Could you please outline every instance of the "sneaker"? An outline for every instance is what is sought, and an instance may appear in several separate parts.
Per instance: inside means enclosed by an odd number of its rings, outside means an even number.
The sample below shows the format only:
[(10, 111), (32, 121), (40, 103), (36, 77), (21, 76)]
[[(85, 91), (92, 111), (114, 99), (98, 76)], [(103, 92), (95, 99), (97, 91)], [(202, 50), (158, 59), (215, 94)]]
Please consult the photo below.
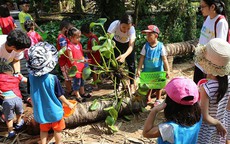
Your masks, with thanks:
[(15, 137), (16, 135), (15, 131), (12, 131), (8, 133), (8, 137), (6, 138), (10, 138), (8, 139)]
[(24, 120), (22, 118), (21, 120), (17, 125), (16, 123), (15, 130), (19, 130), (23, 127), (24, 123)]

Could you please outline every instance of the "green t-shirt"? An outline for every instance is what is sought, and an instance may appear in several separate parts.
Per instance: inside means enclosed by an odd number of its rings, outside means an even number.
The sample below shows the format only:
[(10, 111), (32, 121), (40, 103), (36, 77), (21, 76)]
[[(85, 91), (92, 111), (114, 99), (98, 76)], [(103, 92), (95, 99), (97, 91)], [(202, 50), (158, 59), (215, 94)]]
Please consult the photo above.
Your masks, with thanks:
[(19, 17), (18, 15), (20, 23), (23, 30), (26, 31), (24, 28), (24, 22), (27, 20), (33, 20), (32, 16), (28, 13), (26, 13), (22, 11), (19, 13)]

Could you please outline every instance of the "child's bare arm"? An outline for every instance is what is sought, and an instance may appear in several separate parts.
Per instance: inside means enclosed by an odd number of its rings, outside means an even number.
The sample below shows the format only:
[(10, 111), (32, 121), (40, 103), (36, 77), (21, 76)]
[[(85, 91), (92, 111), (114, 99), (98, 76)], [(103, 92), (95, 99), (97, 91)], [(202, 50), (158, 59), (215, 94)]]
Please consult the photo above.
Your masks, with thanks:
[(142, 67), (145, 57), (146, 56), (142, 55), (141, 56), (139, 60), (137, 71), (136, 76), (139, 77), (140, 75), (141, 69), (142, 71)]
[(167, 78), (171, 77), (170, 76), (170, 71), (169, 64), (167, 58), (167, 56), (162, 56), (162, 58), (164, 65), (164, 69), (166, 72)]
[(156, 115), (159, 111), (163, 110), (166, 106), (166, 103), (163, 102), (163, 103), (153, 108), (148, 116), (147, 120), (145, 122), (143, 132), (143, 136), (147, 138), (154, 138), (162, 136), (160, 134), (160, 133), (159, 129), (157, 125), (154, 125), (154, 121), (156, 117)]
[(63, 103), (67, 105), (70, 109), (73, 109), (74, 108), (74, 104), (73, 104), (66, 99), (64, 95), (60, 96), (59, 98), (62, 102)]

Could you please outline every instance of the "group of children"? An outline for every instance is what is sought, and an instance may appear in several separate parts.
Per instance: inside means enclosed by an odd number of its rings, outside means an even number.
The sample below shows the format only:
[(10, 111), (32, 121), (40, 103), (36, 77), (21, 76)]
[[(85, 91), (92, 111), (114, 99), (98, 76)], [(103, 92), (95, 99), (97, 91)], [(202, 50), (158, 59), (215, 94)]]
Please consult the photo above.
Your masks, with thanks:
[[(99, 43), (97, 36), (90, 30), (89, 24), (83, 25), (80, 30), (73, 26), (70, 22), (63, 20), (60, 25), (60, 32), (57, 39), (57, 47), (43, 41), (41, 37), (35, 31), (36, 24), (31, 18), (20, 22), (27, 32), (26, 34), (19, 30), (11, 30), (7, 36), (1, 34), (0, 39), (0, 97), (2, 100), (3, 111), (8, 130), (8, 139), (15, 136), (15, 130), (21, 129), (24, 123), (22, 116), (23, 111), (22, 102), (19, 86), (19, 82), (28, 82), (33, 105), (34, 115), (35, 121), (40, 123), (40, 135), (42, 143), (46, 143), (49, 129), (53, 129), (56, 143), (61, 143), (61, 132), (65, 127), (63, 116), (62, 102), (69, 106), (71, 109), (75, 107), (64, 97), (65, 93), (57, 77), (50, 73), (58, 62), (65, 80), (66, 94), (75, 94), (77, 102), (84, 102), (86, 98), (92, 97), (90, 94), (85, 92), (84, 85), (84, 80), (82, 77), (82, 72), (87, 62), (95, 65), (100, 62), (100, 53), (92, 51), (93, 42)], [(163, 103), (161, 99), (161, 90), (156, 90), (156, 101), (144, 125), (143, 136), (150, 138), (158, 137), (158, 143), (216, 143), (230, 143), (229, 138), (230, 134), (230, 112), (229, 91), (230, 55), (230, 44), (220, 38), (216, 38), (211, 40), (205, 45), (200, 46), (196, 48), (195, 57), (195, 62), (200, 65), (207, 75), (207, 81), (198, 86), (191, 80), (186, 78), (174, 78), (167, 84), (165, 88), (167, 96)], [(156, 25), (149, 25), (146, 30), (141, 31), (147, 36), (147, 41), (144, 45), (141, 51), (141, 55), (135, 77), (139, 77), (141, 72), (166, 71), (167, 79), (171, 76), (165, 48), (162, 42), (158, 41), (160, 31)], [(23, 57), (25, 48), (30, 48), (26, 52), (27, 67), (29, 71), (28, 79), (23, 76), (20, 72), (20, 61)], [(158, 125), (154, 125), (153, 121), (161, 110), (164, 110), (165, 122)], [(88, 37), (87, 49), (83, 50), (80, 40), (82, 34)], [(74, 66), (77, 67), (77, 73), (73, 78), (68, 75), (69, 70)], [(23, 3), (22, 6), (25, 10), (21, 17), (30, 17), (25, 14), (28, 9), (28, 3)], [(58, 58), (58, 51), (62, 49), (66, 49), (65, 53)], [(152, 90), (150, 90), (146, 96), (150, 102)], [(17, 120), (15, 125), (13, 125), (14, 113), (16, 113)], [(93, 80), (96, 81), (99, 77), (93, 73)], [(84, 58), (84, 53), (88, 53), (88, 59)], [(12, 67), (8, 64), (12, 62)]]

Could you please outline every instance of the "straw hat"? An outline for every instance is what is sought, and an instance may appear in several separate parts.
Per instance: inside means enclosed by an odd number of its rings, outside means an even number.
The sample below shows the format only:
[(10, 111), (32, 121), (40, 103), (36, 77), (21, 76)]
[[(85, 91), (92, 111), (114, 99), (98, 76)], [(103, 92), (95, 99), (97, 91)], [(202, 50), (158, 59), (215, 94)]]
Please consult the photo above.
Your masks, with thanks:
[(215, 76), (220, 76), (229, 75), (230, 73), (230, 44), (226, 41), (222, 39), (218, 38), (213, 38), (215, 39), (210, 40), (208, 44), (204, 46), (198, 46), (195, 50), (195, 62), (199, 64), (203, 69), (206, 74), (211, 74)]

